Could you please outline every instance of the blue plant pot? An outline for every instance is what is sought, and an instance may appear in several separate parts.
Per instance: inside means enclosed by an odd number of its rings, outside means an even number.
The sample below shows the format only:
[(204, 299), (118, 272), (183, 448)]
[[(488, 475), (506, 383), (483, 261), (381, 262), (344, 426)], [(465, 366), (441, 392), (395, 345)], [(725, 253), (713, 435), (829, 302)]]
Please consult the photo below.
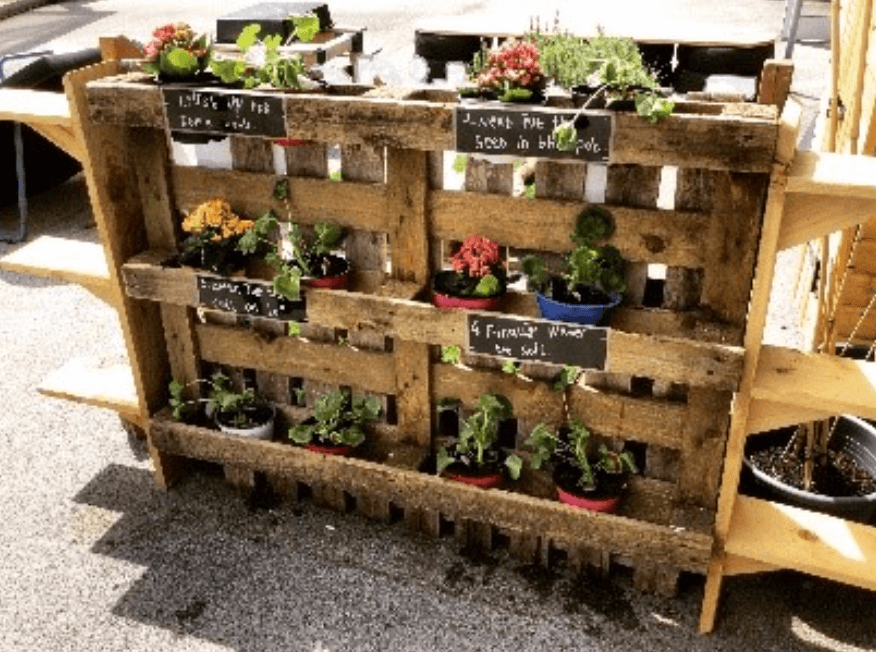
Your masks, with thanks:
[(587, 305), (570, 304), (560, 302), (541, 294), (536, 295), (540, 311), (543, 317), (550, 320), (590, 325), (594, 325), (598, 323), (609, 314), (611, 310), (621, 302), (623, 295), (619, 292), (610, 293), (611, 302), (607, 304)]

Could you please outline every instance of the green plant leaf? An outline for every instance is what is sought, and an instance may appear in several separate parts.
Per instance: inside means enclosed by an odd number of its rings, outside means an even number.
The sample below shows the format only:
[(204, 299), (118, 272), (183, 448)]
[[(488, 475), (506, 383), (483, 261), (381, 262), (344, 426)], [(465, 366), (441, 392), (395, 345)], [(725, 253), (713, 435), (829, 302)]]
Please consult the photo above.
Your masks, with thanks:
[(441, 346), (441, 362), (448, 364), (459, 364), (461, 359), (461, 351), (459, 346)]
[(515, 375), (521, 372), (521, 365), (513, 359), (507, 359), (502, 361), (502, 371), (507, 374), (511, 375)]
[(302, 445), (309, 443), (312, 441), (315, 428), (311, 425), (298, 424), (290, 427), (288, 435), (291, 440), (297, 444)]
[(289, 186), (288, 179), (284, 178), (280, 178), (276, 183), (274, 187), (273, 194), (274, 198), (280, 200), (284, 200), (288, 199), (289, 195)]
[(509, 454), (505, 460), (505, 465), (508, 469), (509, 477), (513, 480), (518, 480), (521, 474), (523, 464), (523, 460), (516, 454)]
[(548, 282), (550, 276), (547, 264), (540, 256), (530, 254), (523, 257), (521, 261), (522, 270), (527, 279), (529, 288), (534, 291), (543, 292)]
[(472, 293), (472, 296), (479, 297), (491, 297), (501, 292), (501, 283), (495, 275), (491, 274), (488, 274), (481, 278)]
[(552, 135), (555, 141), (557, 150), (565, 152), (573, 151), (577, 148), (578, 134), (573, 121), (561, 122), (553, 131)]
[(257, 23), (252, 23), (245, 26), (236, 40), (237, 47), (245, 54), (251, 46), (255, 44), (258, 40), (259, 33), (261, 32), (261, 25)]
[(436, 469), (439, 474), (444, 470), (454, 461), (453, 458), (447, 451), (444, 447), (440, 447), (437, 451), (436, 456)]
[(355, 424), (337, 432), (337, 443), (339, 443), (355, 447), (361, 444), (365, 439), (365, 434), (359, 425)]
[(453, 162), (452, 167), (453, 171), (459, 174), (461, 174), (465, 172), (467, 165), (468, 157), (464, 154), (457, 154)]
[(576, 381), (581, 371), (579, 367), (568, 365), (564, 365), (558, 374), (551, 382), (551, 388), (555, 391), (561, 392)]
[(382, 403), (375, 397), (355, 397), (352, 401), (351, 409), (354, 421), (363, 422), (372, 421), (379, 418), (382, 411)]
[(293, 337), (300, 337), (303, 332), (303, 327), (301, 323), (296, 321), (290, 321), (287, 326), (287, 330), (288, 336)]
[(160, 69), (167, 74), (178, 77), (185, 77), (193, 75), (200, 70), (200, 64), (199, 60), (196, 56), (185, 50), (177, 47), (166, 50), (160, 55)]
[(295, 29), (295, 36), (302, 42), (308, 43), (312, 41), (315, 36), (319, 31), (319, 18), (314, 12), (303, 16), (291, 16), (290, 18)]
[(296, 268), (285, 266), (285, 269), (274, 277), (272, 281), (272, 288), (275, 293), (288, 299), (297, 302), (300, 298), (300, 273)]
[(349, 394), (346, 390), (338, 389), (324, 395), (315, 402), (313, 410), (313, 416), (322, 424), (339, 421), (343, 411), (349, 401)]

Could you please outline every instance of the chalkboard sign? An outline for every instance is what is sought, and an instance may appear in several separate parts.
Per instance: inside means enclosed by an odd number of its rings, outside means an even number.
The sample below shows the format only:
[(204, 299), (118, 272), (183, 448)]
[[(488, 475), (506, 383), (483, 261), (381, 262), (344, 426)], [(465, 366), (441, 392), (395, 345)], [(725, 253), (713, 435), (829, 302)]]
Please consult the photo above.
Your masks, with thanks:
[(286, 135), (282, 95), (240, 93), (227, 90), (211, 90), (169, 86), (162, 89), (168, 124), (172, 131), (247, 135), (254, 136), (282, 137)]
[(503, 104), (462, 104), (456, 108), (456, 150), (460, 152), (527, 157), (542, 157), (571, 158), (594, 162), (608, 161), (611, 136), (611, 118), (610, 114), (586, 113), (578, 118), (575, 123), (578, 134), (577, 149), (567, 152), (557, 150), (552, 133), (560, 123), (574, 118), (577, 112), (541, 110), (534, 106), (518, 106)]
[(203, 306), (245, 315), (291, 321), (304, 321), (306, 314), (304, 300), (292, 301), (276, 295), (268, 285), (218, 277), (198, 275), (199, 304)]
[(590, 326), (545, 320), (534, 320), (480, 313), (467, 313), (467, 324), (468, 352), (483, 354), (520, 361), (534, 361), (573, 365), (587, 369), (604, 370), (607, 348), (607, 329)]

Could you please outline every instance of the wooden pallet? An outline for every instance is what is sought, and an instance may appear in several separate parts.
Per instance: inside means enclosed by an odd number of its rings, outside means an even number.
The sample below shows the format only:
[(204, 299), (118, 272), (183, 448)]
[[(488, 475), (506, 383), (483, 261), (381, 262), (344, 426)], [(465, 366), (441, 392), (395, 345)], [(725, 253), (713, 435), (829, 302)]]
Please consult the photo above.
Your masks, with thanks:
[[(232, 136), (232, 170), (170, 166), (160, 90), (133, 74), (92, 80), (77, 104), (91, 160), (89, 178), (108, 246), (110, 274), (124, 286), (122, 319), (138, 389), (151, 414), (150, 442), (158, 485), (167, 487), (191, 457), (221, 462), (231, 480), (246, 484), (260, 471), (293, 495), (305, 486), (319, 503), (385, 518), (399, 512), (416, 529), (437, 535), (451, 524), (460, 541), (512, 541), (516, 551), (548, 559), (562, 549), (573, 565), (608, 566), (613, 558), (634, 565), (638, 585), (669, 591), (680, 571), (705, 572), (712, 545), (711, 535), (733, 391), (737, 388), (743, 364), (742, 340), (760, 227), (778, 131), (775, 107), (737, 104), (680, 103), (674, 116), (656, 126), (628, 114), (617, 113), (608, 165), (542, 160), (536, 165), (536, 199), (513, 196), (513, 166), (470, 160), (464, 193), (443, 190), (443, 155), (454, 146), (454, 105), (445, 94), (384, 89), (352, 96), (282, 96), (287, 136), (314, 139), (319, 144), (287, 150), (292, 216), (304, 225), (330, 219), (351, 229), (346, 252), (358, 272), (349, 291), (310, 290), (306, 294), (308, 320), (303, 338), (287, 337), (282, 321), (219, 314), (198, 308), (197, 271), (160, 265), (177, 246), (180, 213), (217, 194), (252, 218), (271, 208), (284, 217), (285, 208), (271, 197), (275, 181), (269, 140)], [(630, 262), (627, 299), (611, 323), (606, 367), (558, 394), (548, 386), (556, 366), (527, 362), (522, 375), (503, 374), (487, 356), (466, 356), (463, 366), (439, 362), (437, 346), (466, 346), (465, 314), (440, 310), (422, 300), (432, 273), (442, 266), (448, 244), (478, 232), (501, 243), (511, 261), (526, 249), (556, 255), (570, 250), (568, 236), (578, 212), (592, 203), (605, 205), (618, 225), (612, 242)], [(477, 491), (418, 471), (420, 460), (434, 450), (436, 403), (453, 395), (468, 409), (484, 392), (498, 392), (510, 398), (519, 427), (516, 447), (538, 421), (561, 425), (567, 405), (601, 436), (637, 445), (646, 469), (618, 516), (571, 511), (538, 492), (546, 481), (533, 479), (503, 491)], [(216, 364), (238, 377), (254, 375), (260, 389), (295, 421), (294, 388), (307, 388), (308, 402), (337, 385), (380, 397), (389, 415), (372, 433), (379, 455), (363, 460), (330, 459), (275, 442), (252, 442), (170, 422), (162, 411), (170, 377), (189, 382)], [(532, 295), (511, 292), (501, 307), (506, 316), (537, 316)], [(344, 182), (329, 181), (327, 145), (340, 144)]]

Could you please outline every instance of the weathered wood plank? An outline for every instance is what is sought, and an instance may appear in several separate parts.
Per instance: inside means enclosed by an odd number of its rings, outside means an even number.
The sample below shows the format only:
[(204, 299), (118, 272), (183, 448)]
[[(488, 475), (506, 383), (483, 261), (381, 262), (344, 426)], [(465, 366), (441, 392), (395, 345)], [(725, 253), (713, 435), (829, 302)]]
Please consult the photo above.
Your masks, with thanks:
[(692, 387), (688, 390), (687, 412), (683, 430), (683, 443), (679, 460), (679, 469), (677, 487), (677, 497), (682, 502), (707, 508), (712, 510), (716, 508), (717, 495), (720, 484), (723, 461), (728, 431), (732, 393)]
[[(775, 149), (777, 127), (774, 115), (761, 106), (739, 110), (739, 105), (712, 106), (680, 105), (673, 116), (656, 124), (646, 122), (633, 113), (614, 113), (614, 135), (610, 163), (615, 164), (668, 165), (760, 172), (769, 171)], [(364, 144), (429, 151), (454, 149), (454, 104), (404, 99), (405, 91), (392, 93), (397, 97), (360, 97), (317, 95), (284, 95), (283, 99), (289, 137), (347, 144)], [(156, 86), (108, 79), (90, 84), (88, 90), (92, 120), (102, 122), (163, 128), (164, 122), (160, 90)], [(689, 113), (685, 111), (712, 111), (712, 115)]]
[(244, 329), (203, 324), (195, 329), (204, 360), (241, 367), (305, 377), (314, 380), (352, 386), (385, 394), (394, 393), (396, 370), (392, 355), (370, 351), (362, 351), (329, 343), (307, 342), (298, 338), (281, 337), (270, 339), (263, 335)]
[[(476, 232), (507, 246), (557, 252), (569, 252), (574, 246), (570, 239), (578, 215), (589, 205), (582, 201), (550, 199), (528, 199), (519, 197), (452, 191), (433, 191), (429, 197), (433, 236), (445, 240), (460, 240)], [(614, 220), (616, 229), (609, 242), (618, 248), (627, 260), (693, 267), (703, 266), (705, 260), (701, 236), (708, 224), (707, 217), (695, 213), (615, 206), (606, 206)]]
[[(162, 419), (152, 419), (150, 431), (158, 446), (165, 451), (224, 463), (249, 464), (260, 470), (282, 471), (309, 483), (320, 482), (346, 490), (353, 494), (383, 492), (394, 502), (453, 515), (454, 520), (466, 519), (489, 523), (493, 526), (536, 532), (562, 540), (580, 541), (613, 551), (644, 557), (685, 570), (702, 573), (710, 556), (711, 538), (708, 534), (667, 527), (670, 523), (647, 522), (648, 514), (638, 514), (636, 519), (569, 509), (558, 503), (500, 490), (485, 491), (433, 476), (353, 458), (320, 455), (295, 447), (272, 442), (249, 440)], [(644, 490), (653, 485), (641, 483)]]
[[(384, 185), (363, 183), (353, 184), (338, 183), (325, 179), (289, 177), (289, 200), (293, 218), (298, 223), (313, 224), (327, 219), (346, 227), (370, 231), (389, 231), (392, 227), (385, 215), (386, 196)], [(189, 210), (201, 203), (219, 195), (228, 200), (235, 210), (256, 219), (271, 208), (281, 220), (288, 219), (285, 204), (272, 196), (278, 178), (272, 174), (198, 168), (194, 167), (175, 167), (171, 170), (173, 190), (178, 210)]]

